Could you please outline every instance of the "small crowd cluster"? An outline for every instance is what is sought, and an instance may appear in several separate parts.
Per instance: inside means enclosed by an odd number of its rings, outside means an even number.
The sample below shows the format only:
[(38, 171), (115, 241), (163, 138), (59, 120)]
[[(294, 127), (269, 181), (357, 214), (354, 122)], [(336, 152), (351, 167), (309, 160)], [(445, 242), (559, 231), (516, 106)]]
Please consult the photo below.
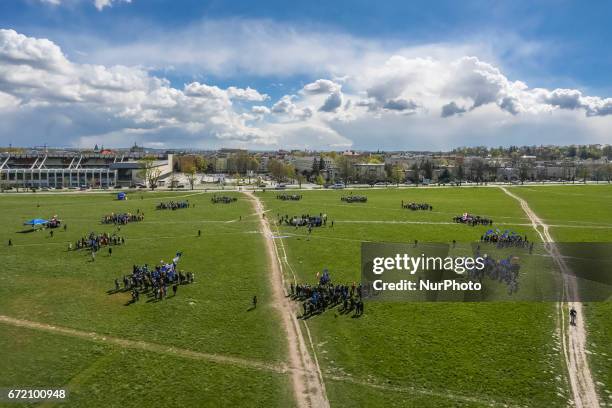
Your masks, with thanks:
[(504, 231), (489, 229), (486, 233), (481, 236), (481, 242), (491, 243), (495, 244), (499, 247), (522, 247), (524, 248), (529, 247), (530, 253), (533, 251), (533, 242), (529, 243), (527, 235), (522, 236), (513, 231), (507, 230)]
[(493, 220), (488, 218), (470, 214), (465, 212), (463, 215), (454, 217), (453, 221), (457, 223), (461, 223), (472, 226), (481, 225), (493, 225)]
[(336, 285), (332, 283), (327, 268), (320, 277), (316, 285), (302, 284), (290, 284), (290, 295), (292, 299), (302, 302), (303, 310), (302, 318), (308, 318), (314, 315), (319, 314), (338, 305), (341, 305), (339, 311), (342, 315), (354, 312), (353, 316), (358, 317), (362, 315), (364, 311), (364, 306), (362, 296), (362, 284), (356, 285), (353, 281), (352, 285)]
[(237, 201), (237, 198), (235, 197), (223, 196), (219, 196), (213, 195), (212, 199), (211, 197), (211, 201), (214, 205), (215, 204), (221, 203), (226, 204), (232, 203)]
[(401, 206), (405, 209), (409, 209), (413, 211), (422, 210), (427, 210), (432, 211), (434, 207), (427, 203), (416, 203), (414, 202), (406, 203), (402, 200)]
[(511, 295), (518, 291), (518, 285), (520, 266), (518, 257), (512, 256), (512, 255), (498, 261), (489, 256), (484, 257), (485, 266), (481, 271), (475, 268), (468, 270), (468, 274), (467, 276), (470, 280), (482, 282), (485, 277), (498, 282), (506, 284), (508, 288), (508, 294)]
[(69, 245), (69, 250), (75, 249), (76, 250), (85, 248), (90, 249), (94, 252), (96, 252), (102, 247), (119, 245), (123, 245), (125, 243), (125, 239), (121, 237), (116, 234), (110, 234), (106, 233), (98, 234), (91, 232), (91, 233), (76, 241), (74, 248), (71, 242)]
[(285, 201), (289, 200), (292, 201), (298, 201), (302, 199), (302, 195), (294, 194), (281, 194), (276, 196), (277, 199)]
[(281, 225), (285, 224), (290, 226), (299, 227), (305, 226), (309, 228), (325, 226), (327, 223), (327, 215), (320, 212), (319, 216), (307, 214), (303, 214), (300, 216), (292, 216), (286, 215), (283, 217), (279, 216), (279, 224)]
[(144, 213), (142, 213), (138, 209), (136, 214), (128, 213), (113, 213), (103, 216), (101, 221), (103, 224), (107, 224), (124, 225), (133, 222), (144, 221)]
[(188, 208), (190, 207), (189, 200), (184, 200), (186, 201), (178, 201), (160, 202), (156, 207), (156, 209), (161, 210), (174, 210)]
[(119, 282), (119, 278), (114, 280), (115, 290), (108, 293), (113, 293), (130, 291), (132, 296), (130, 303), (138, 302), (141, 294), (145, 294), (157, 301), (162, 300), (168, 295), (168, 286), (172, 287), (173, 296), (176, 296), (179, 285), (190, 284), (194, 282), (195, 277), (192, 272), (177, 271), (176, 266), (181, 254), (179, 252), (171, 263), (166, 263), (162, 260), (159, 264), (152, 268), (147, 265), (133, 265), (132, 275), (122, 276), (123, 286), (122, 288)]
[(366, 196), (354, 195), (351, 195), (347, 196), (343, 196), (341, 197), (341, 201), (348, 203), (363, 203), (367, 202), (367, 198)]

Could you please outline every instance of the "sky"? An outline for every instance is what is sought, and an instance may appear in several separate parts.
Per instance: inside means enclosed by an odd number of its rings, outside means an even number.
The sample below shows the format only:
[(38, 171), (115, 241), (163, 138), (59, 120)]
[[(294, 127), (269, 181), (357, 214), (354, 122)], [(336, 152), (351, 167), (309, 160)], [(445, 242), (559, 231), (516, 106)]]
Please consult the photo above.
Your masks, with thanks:
[(612, 14), (612, 2), (532, 1), (333, 1), (289, 2), (285, 1), (123, 0), (9, 0), (0, 2), (0, 145), (77, 147), (141, 145), (160, 148), (218, 148), (338, 150), (447, 150), (457, 146), (612, 143), (612, 26), (607, 22)]

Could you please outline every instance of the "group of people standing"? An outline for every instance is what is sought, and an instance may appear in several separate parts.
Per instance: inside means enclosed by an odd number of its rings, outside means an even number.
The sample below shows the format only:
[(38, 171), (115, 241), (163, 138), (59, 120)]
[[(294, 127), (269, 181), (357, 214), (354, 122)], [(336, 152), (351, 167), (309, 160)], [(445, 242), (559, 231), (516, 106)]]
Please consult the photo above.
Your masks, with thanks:
[(465, 213), (459, 216), (453, 217), (453, 221), (457, 223), (461, 223), (472, 226), (481, 225), (493, 225), (493, 220), (486, 217)]
[(213, 195), (212, 199), (211, 197), (211, 201), (214, 205), (215, 204), (221, 203), (226, 204), (232, 203), (237, 201), (237, 197), (221, 196)]
[(341, 201), (349, 203), (363, 203), (367, 202), (367, 197), (365, 196), (358, 195), (354, 195), (350, 195), (341, 197)]
[(305, 226), (309, 228), (325, 226), (327, 223), (327, 215), (320, 212), (319, 216), (307, 214), (303, 214), (300, 216), (291, 216), (287, 215), (283, 216), (278, 215), (279, 217), (279, 225), (283, 225), (283, 224), (296, 227), (300, 227)]
[(161, 202), (155, 207), (159, 210), (173, 210), (189, 208), (190, 204), (188, 200), (184, 200), (186, 201), (177, 201)]
[(336, 285), (332, 283), (328, 272), (326, 270), (316, 285), (302, 284), (290, 284), (290, 297), (295, 300), (302, 302), (303, 310), (302, 318), (307, 318), (320, 313), (330, 308), (341, 305), (339, 310), (341, 314), (347, 314), (353, 312), (355, 317), (363, 315), (364, 309), (364, 305), (362, 297), (362, 288), (361, 284), (357, 285), (354, 281), (351, 285)]
[(527, 235), (521, 235), (513, 231), (507, 230), (504, 231), (489, 229), (486, 233), (481, 236), (481, 242), (491, 243), (495, 244), (499, 247), (520, 247), (524, 248), (528, 247), (531, 254), (533, 251), (533, 242), (529, 242)]
[(125, 244), (125, 238), (120, 236), (115, 233), (111, 234), (106, 233), (98, 234), (92, 232), (87, 235), (76, 241), (74, 245), (70, 242), (68, 250), (76, 250), (85, 248), (90, 249), (95, 253), (103, 247), (110, 246), (121, 245)]
[(162, 260), (159, 264), (152, 268), (146, 264), (141, 266), (137, 265), (133, 265), (132, 274), (123, 276), (122, 280), (123, 286), (122, 288), (118, 278), (114, 280), (115, 288), (114, 292), (126, 291), (130, 291), (132, 296), (131, 303), (137, 302), (140, 298), (140, 294), (146, 294), (153, 297), (156, 300), (162, 300), (168, 296), (168, 287), (171, 287), (174, 296), (176, 296), (179, 285), (190, 284), (194, 282), (196, 276), (191, 272), (178, 271), (175, 267), (180, 257), (178, 253), (171, 263), (166, 263)]
[[(485, 267), (480, 270), (473, 268), (468, 270), (467, 275), (470, 280), (482, 282), (485, 277), (498, 282), (506, 284), (508, 288), (508, 294), (511, 295), (517, 292), (519, 288), (519, 278), (520, 266), (518, 257), (511, 255), (497, 261), (491, 256), (485, 256), (484, 259)], [(477, 252), (477, 256), (481, 256), (478, 248)]]
[(133, 222), (144, 221), (144, 213), (142, 213), (138, 209), (136, 214), (131, 213), (113, 213), (103, 216), (101, 221), (103, 224), (107, 224), (124, 225)]
[(427, 210), (432, 211), (434, 207), (427, 203), (414, 203), (416, 202), (405, 203), (402, 199), (401, 206), (404, 209), (409, 209), (413, 211), (422, 210)]
[(276, 196), (277, 199), (285, 201), (289, 200), (292, 201), (298, 201), (302, 199), (302, 195), (294, 194), (280, 194)]

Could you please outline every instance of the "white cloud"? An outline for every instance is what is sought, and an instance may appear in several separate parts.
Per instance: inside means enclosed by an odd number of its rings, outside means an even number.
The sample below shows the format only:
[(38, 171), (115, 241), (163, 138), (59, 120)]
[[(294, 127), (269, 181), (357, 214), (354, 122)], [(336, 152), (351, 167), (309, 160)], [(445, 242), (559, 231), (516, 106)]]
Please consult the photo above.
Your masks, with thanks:
[(285, 95), (275, 103), (271, 108), (271, 112), (277, 114), (283, 115), (287, 119), (290, 121), (299, 120), (304, 120), (313, 116), (313, 112), (312, 108), (308, 106), (303, 107), (299, 107), (292, 101), (297, 97), (294, 95)]
[(268, 95), (259, 93), (258, 91), (249, 87), (245, 89), (230, 86), (227, 90), (229, 98), (233, 99), (254, 102), (262, 102), (270, 98)]
[(265, 106), (257, 105), (258, 106), (253, 106), (251, 110), (254, 113), (263, 115), (268, 114), (271, 112), (269, 108)]
[(458, 106), (454, 101), (452, 101), (447, 104), (443, 105), (442, 108), (441, 117), (445, 118), (448, 117), (466, 112), (467, 110), (463, 107)]
[[(179, 72), (189, 61), (206, 75), (222, 73), (234, 75), (242, 70), (256, 76), (308, 74), (313, 81), (272, 102), (267, 94), (250, 87), (220, 86), (194, 81), (175, 89), (167, 79), (152, 75), (146, 68), (153, 54), (177, 39), (151, 40), (147, 50), (142, 43), (102, 50), (94, 47), (91, 53), (75, 56), (89, 60), (76, 62), (66, 57), (61, 48), (50, 40), (28, 37), (11, 30), (0, 30), (0, 143), (15, 139), (23, 143), (80, 144), (94, 140), (107, 144), (129, 144), (135, 139), (146, 143), (179, 146), (306, 147), (355, 146), (366, 148), (404, 148), (449, 147), (474, 143), (499, 144), (499, 137), (512, 138), (513, 143), (536, 143), (574, 137), (573, 143), (610, 141), (608, 130), (612, 124), (612, 99), (586, 95), (581, 90), (532, 88), (522, 81), (509, 79), (498, 66), (479, 57), (462, 55), (468, 48), (439, 45), (398, 48), (391, 52), (372, 42), (338, 34), (330, 36), (286, 30), (268, 22), (250, 23), (248, 31), (236, 22), (230, 22), (230, 31), (224, 26), (207, 23), (196, 33), (211, 33), (206, 43), (186, 35), (182, 46), (167, 48), (164, 58), (175, 57)], [(128, 61), (129, 65), (98, 63), (103, 59)], [(240, 44), (235, 50), (228, 47), (230, 43)]]
[(126, 3), (131, 3), (132, 0), (94, 0), (94, 6), (100, 11), (106, 7), (110, 7), (115, 3), (123, 2)]
[[(185, 140), (194, 140), (199, 144), (217, 140), (265, 143), (265, 135), (258, 129), (249, 127), (231, 102), (232, 99), (251, 100), (263, 100), (265, 96), (250, 88), (244, 89), (233, 87), (225, 89), (196, 82), (188, 84), (181, 90), (171, 87), (167, 80), (152, 76), (141, 68), (120, 66), (107, 67), (99, 65), (77, 64), (70, 62), (56, 45), (47, 40), (27, 37), (10, 30), (0, 30), (0, 87), (2, 106), (19, 104), (19, 116), (32, 117), (44, 127), (45, 119), (50, 123), (62, 122), (57, 132), (65, 136), (76, 136), (76, 132), (118, 134), (122, 132), (169, 134), (170, 130)], [(81, 127), (74, 125), (86, 118), (91, 122)], [(64, 127), (71, 128), (71, 132), (64, 133)]]
[[(133, 0), (88, 0), (98, 11), (102, 11), (105, 7), (111, 7), (115, 3), (131, 3)], [(83, 1), (81, 0), (38, 0), (44, 4), (48, 4), (54, 6), (58, 6), (64, 3), (74, 3), (78, 1)]]
[(326, 79), (319, 79), (314, 82), (308, 84), (304, 86), (302, 92), (309, 94), (315, 94), (328, 93), (339, 92), (341, 88), (341, 85), (336, 83), (333, 81)]
[(327, 97), (323, 105), (319, 109), (319, 111), (326, 112), (334, 112), (342, 105), (343, 101), (343, 97), (341, 91), (334, 91)]

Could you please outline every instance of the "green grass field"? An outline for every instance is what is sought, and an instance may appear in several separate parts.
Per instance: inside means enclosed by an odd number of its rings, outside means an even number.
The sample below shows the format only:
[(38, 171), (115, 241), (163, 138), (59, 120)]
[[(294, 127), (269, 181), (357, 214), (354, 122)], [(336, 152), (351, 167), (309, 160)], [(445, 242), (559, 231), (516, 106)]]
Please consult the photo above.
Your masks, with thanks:
[[(0, 323), (0, 361), (6, 362), (0, 387), (22, 386), (69, 387), (73, 406), (152, 406), (291, 406), (294, 402), (288, 375), (266, 369), (286, 362), (286, 340), (271, 300), (264, 244), (251, 205), (242, 194), (236, 204), (210, 204), (210, 194), (174, 193), (131, 193), (129, 201), (119, 202), (110, 194), (0, 195), (0, 254), (4, 267), (0, 277), (0, 315), (186, 351), (168, 352), (126, 347), (97, 338), (89, 339)], [(402, 303), (366, 302), (364, 316), (356, 318), (330, 310), (306, 320), (332, 406), (454, 407), (459, 406), (566, 406), (570, 396), (554, 320), (553, 303)], [(475, 242), (487, 228), (452, 224), (451, 217), (467, 212), (493, 218), (496, 225), (538, 239), (518, 203), (496, 188), (364, 190), (369, 202), (348, 204), (339, 199), (349, 191), (304, 191), (301, 202), (277, 201), (276, 192), (256, 193), (264, 201), (271, 224), (283, 238), (276, 240), (287, 279), (313, 283), (317, 272), (328, 267), (335, 282), (359, 281), (361, 241), (390, 242)], [(534, 211), (552, 226), (552, 234), (560, 241), (612, 241), (611, 186), (557, 187), (521, 187), (512, 190), (527, 200)], [(181, 286), (177, 295), (158, 302), (141, 301), (128, 307), (129, 293), (107, 294), (115, 278), (131, 272), (132, 265), (168, 260), (178, 251), (184, 251), (179, 268), (195, 272), (196, 284)], [(67, 251), (68, 244), (89, 232), (113, 231), (116, 227), (99, 224), (102, 214), (137, 210), (145, 211), (145, 221), (121, 227), (126, 245), (115, 248), (111, 257), (103, 250), (92, 263), (87, 251)], [(611, 311), (609, 303), (587, 304), (594, 371), (604, 396), (612, 387), (610, 361)], [(307, 230), (275, 225), (277, 214), (297, 215), (327, 213), (328, 227), (314, 229), (309, 237)], [(57, 214), (68, 226), (68, 231), (20, 233), (24, 220)], [(196, 208), (156, 212), (154, 204), (171, 198), (188, 199)], [(400, 208), (400, 200), (432, 203), (433, 211), (411, 211)], [(252, 365), (211, 361), (188, 352), (234, 358)], [(254, 293), (261, 300), (255, 310), (247, 311)], [(583, 225), (609, 225), (594, 232)], [(585, 216), (577, 216), (576, 206), (583, 205)], [(15, 245), (7, 247), (9, 237)]]
[[(609, 184), (598, 186), (575, 186), (540, 188), (525, 188), (517, 189), (517, 193), (529, 202), (532, 208), (547, 224), (552, 225), (551, 232), (556, 241), (563, 242), (612, 242), (612, 188)], [(589, 349), (591, 357), (590, 362), (595, 373), (600, 396), (606, 397), (608, 404), (612, 404), (612, 302), (592, 302), (585, 303), (586, 321), (589, 332)], [(553, 225), (568, 224), (568, 220), (570, 225), (577, 224), (572, 227), (557, 227)], [(602, 226), (608, 226), (608, 228), (597, 228)]]
[[(1, 248), (0, 255), (4, 267), (0, 279), (0, 310), (3, 315), (156, 344), (274, 364), (283, 360), (285, 342), (280, 335), (276, 315), (270, 312), (266, 260), (262, 258), (263, 244), (257, 230), (257, 221), (249, 217), (251, 206), (245, 199), (228, 205), (210, 203), (210, 194), (182, 196), (195, 204), (195, 208), (162, 211), (154, 209), (156, 204), (178, 194), (153, 194), (133, 194), (128, 201), (119, 202), (111, 195), (16, 195), (0, 197)], [(228, 403), (247, 405), (270, 405), (285, 406), (293, 401), (285, 377), (275, 374), (152, 353), (117, 350), (54, 334), (41, 335), (26, 329), (3, 330), (0, 338), (13, 347), (1, 347), (0, 358), (12, 376), (2, 375), (1, 386), (15, 386), (24, 383), (73, 388), (74, 381), (82, 384), (74, 388), (73, 398), (84, 406), (106, 406), (113, 401), (124, 400), (119, 391), (134, 386), (141, 387), (142, 398), (132, 395), (134, 406), (156, 404), (180, 406), (179, 401), (204, 401), (211, 406)], [(137, 303), (126, 307), (130, 293), (106, 294), (114, 285), (114, 279), (130, 273), (133, 264), (156, 264), (162, 259), (169, 261), (179, 249), (184, 254), (179, 264), (180, 269), (195, 272), (195, 284), (181, 286), (176, 297), (170, 297), (160, 302), (147, 302), (144, 297)], [(103, 249), (92, 263), (87, 250), (68, 251), (68, 243), (90, 232), (114, 232), (115, 226), (100, 224), (100, 216), (112, 212), (137, 211), (145, 212), (145, 221), (122, 226), (120, 233), (126, 240), (125, 246), (115, 247), (111, 257)], [(46, 231), (17, 233), (25, 229), (21, 224), (32, 217), (49, 217), (56, 214), (68, 225), (67, 231), (57, 229), (52, 239)], [(254, 293), (261, 299), (256, 310), (247, 311)], [(59, 364), (62, 370), (46, 381), (44, 375), (57, 369)], [(91, 387), (98, 391), (89, 402)], [(88, 371), (85, 379), (78, 379), (84, 369)], [(14, 245), (8, 249), (6, 243), (10, 237)], [(23, 351), (17, 338), (26, 343)], [(62, 359), (55, 355), (58, 346)], [(118, 392), (103, 392), (116, 387)], [(13, 355), (15, 347), (22, 351)]]
[[(465, 403), (463, 397), (478, 396), (481, 404), (493, 403), (538, 406), (549, 404), (562, 405), (568, 396), (560, 390), (566, 388), (562, 378), (563, 369), (553, 338), (553, 304), (525, 304), (511, 303), (467, 304), (382, 303), (370, 302), (363, 318), (355, 319), (329, 312), (307, 320), (317, 342), (316, 351), (326, 373), (347, 375), (371, 383), (414, 387), (416, 391), (406, 396), (417, 407), (423, 395), (418, 390), (436, 391), (451, 406)], [(308, 240), (304, 231), (284, 226), (279, 229), (283, 235), (296, 234), (283, 240), (291, 266), (299, 281), (314, 282), (316, 272), (328, 267), (335, 282), (358, 282), (360, 275), (360, 241), (413, 242), (415, 238), (422, 242), (470, 242), (478, 240), (487, 227), (471, 227), (460, 224), (407, 224), (373, 223), (377, 221), (449, 223), (453, 216), (468, 212), (493, 218), (497, 226), (504, 226), (533, 237), (529, 226), (523, 226), (528, 221), (519, 206), (497, 189), (459, 189), (373, 190), (359, 193), (368, 195), (368, 203), (345, 204), (339, 199), (349, 191), (327, 192), (305, 192), (303, 200), (296, 202), (277, 201), (273, 192), (262, 194), (272, 217), (278, 214), (326, 213), (335, 222), (333, 228), (316, 229)], [(332, 382), (327, 384), (332, 404), (341, 404), (352, 397), (334, 389), (345, 385)], [(433, 211), (427, 212), (401, 209), (401, 200), (433, 204)], [(372, 398), (365, 401), (369, 405), (376, 401), (380, 392), (372, 391)], [(392, 401), (390, 406), (405, 406), (405, 400)]]

